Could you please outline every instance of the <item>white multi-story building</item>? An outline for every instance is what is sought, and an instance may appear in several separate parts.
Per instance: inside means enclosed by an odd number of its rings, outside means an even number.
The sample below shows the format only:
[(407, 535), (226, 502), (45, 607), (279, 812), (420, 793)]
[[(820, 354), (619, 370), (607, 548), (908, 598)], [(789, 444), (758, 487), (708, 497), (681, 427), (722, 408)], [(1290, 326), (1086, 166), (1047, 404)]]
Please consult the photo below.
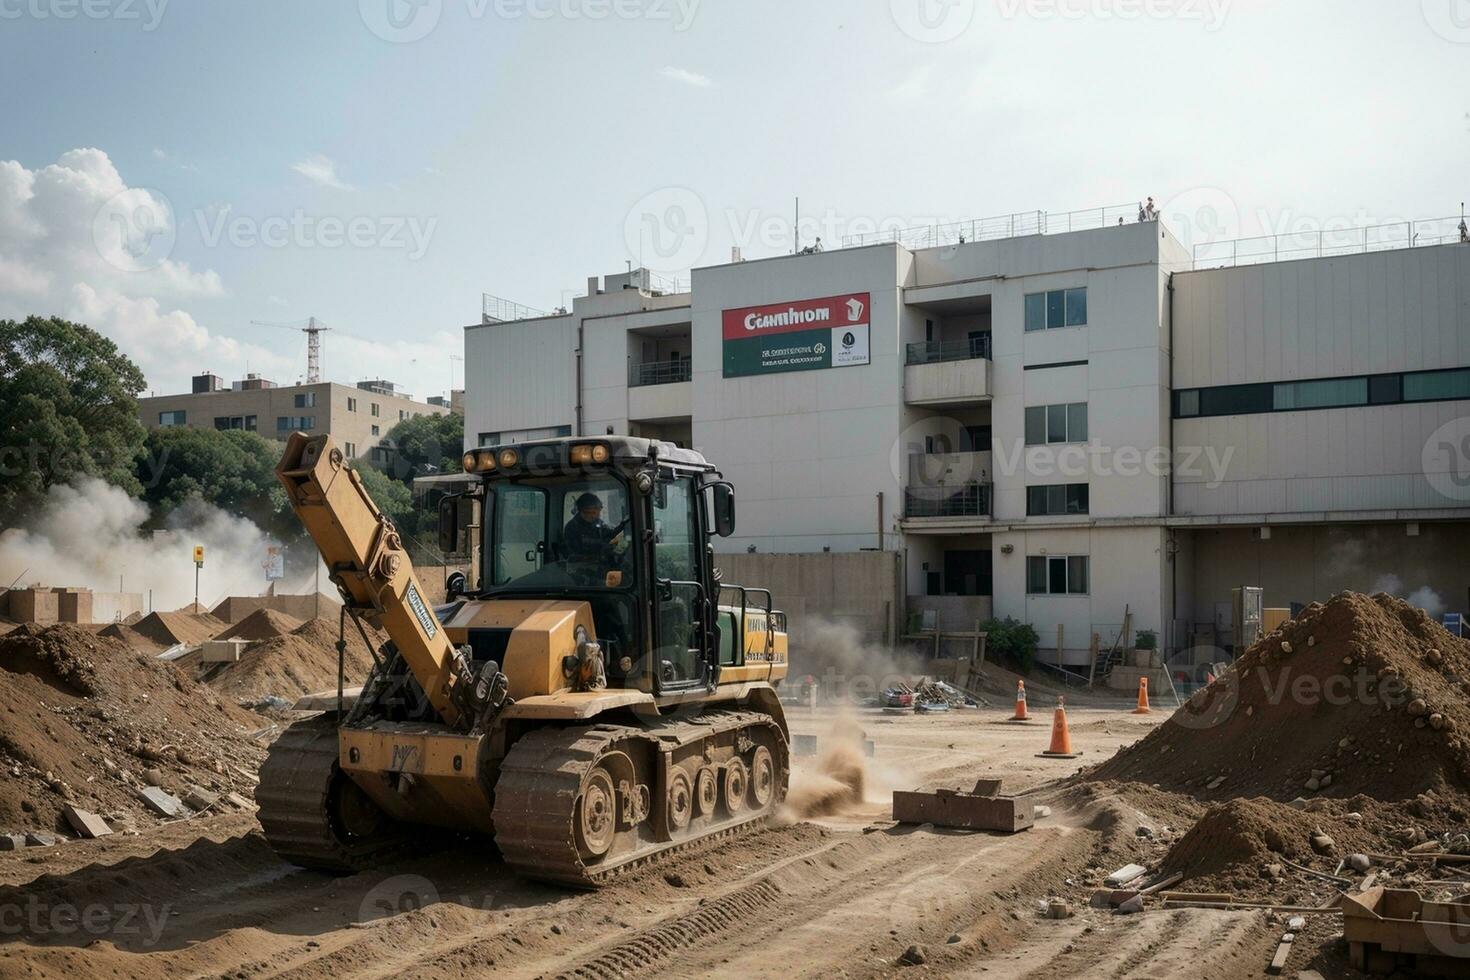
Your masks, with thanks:
[(989, 614), (1029, 621), (1066, 664), (1086, 664), (1093, 633), (1111, 639), (1125, 618), (1180, 647), (1198, 625), (1228, 630), (1232, 587), (1263, 585), (1268, 606), (1313, 601), (1343, 588), (1427, 591), (1453, 610), (1465, 609), (1470, 576), (1470, 420), (1470, 366), (1470, 247), (1453, 244), (1194, 271), (1191, 253), (1158, 221), (915, 248), (892, 242), (694, 269), (689, 289), (668, 294), (646, 288), (642, 271), (594, 280), (568, 313), (466, 327), (466, 439), (486, 446), (558, 434), (626, 433), (660, 437), (702, 450), (738, 487), (738, 534), (718, 543), (726, 549), (783, 552), (899, 551), (910, 604), (936, 609), (957, 627)]

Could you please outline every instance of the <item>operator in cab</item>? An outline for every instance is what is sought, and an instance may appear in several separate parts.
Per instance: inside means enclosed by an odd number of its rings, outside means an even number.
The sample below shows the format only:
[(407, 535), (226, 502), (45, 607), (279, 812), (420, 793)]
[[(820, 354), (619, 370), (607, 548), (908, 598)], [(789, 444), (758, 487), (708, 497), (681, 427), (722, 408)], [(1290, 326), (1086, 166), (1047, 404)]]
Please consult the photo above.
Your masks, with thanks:
[(563, 545), (565, 556), (571, 561), (601, 561), (606, 558), (608, 547), (616, 547), (627, 520), (615, 527), (609, 527), (602, 520), (603, 502), (595, 493), (585, 492), (578, 497), (575, 503), (576, 512), (563, 528)]

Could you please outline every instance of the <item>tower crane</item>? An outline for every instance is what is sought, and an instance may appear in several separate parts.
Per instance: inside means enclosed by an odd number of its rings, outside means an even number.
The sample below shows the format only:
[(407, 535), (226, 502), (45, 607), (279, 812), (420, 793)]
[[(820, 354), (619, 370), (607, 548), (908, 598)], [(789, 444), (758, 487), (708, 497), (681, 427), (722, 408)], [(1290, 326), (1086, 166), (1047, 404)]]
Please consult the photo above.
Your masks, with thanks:
[(299, 322), (287, 323), (254, 320), (250, 321), (252, 325), (268, 326), (306, 333), (308, 339), (306, 383), (312, 384), (320, 381), (320, 368), (321, 334), (334, 328), (323, 325), (314, 316), (308, 318), (306, 326), (301, 326)]

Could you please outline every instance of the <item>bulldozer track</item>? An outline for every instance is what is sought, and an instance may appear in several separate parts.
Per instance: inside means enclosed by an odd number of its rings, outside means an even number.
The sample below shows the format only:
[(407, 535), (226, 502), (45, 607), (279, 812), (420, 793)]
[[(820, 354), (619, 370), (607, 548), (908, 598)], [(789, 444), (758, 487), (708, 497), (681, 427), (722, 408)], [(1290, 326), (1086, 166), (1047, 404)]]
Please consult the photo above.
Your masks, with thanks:
[[(783, 735), (770, 715), (753, 711), (719, 711), (688, 721), (667, 721), (644, 726), (603, 724), (580, 728), (546, 728), (526, 734), (514, 744), (501, 765), (495, 789), (494, 819), (496, 842), (506, 862), (523, 876), (581, 887), (599, 887), (651, 863), (711, 841), (740, 834), (763, 825), (783, 797), (788, 763)], [(643, 739), (658, 747), (685, 746), (734, 731), (763, 729), (774, 736), (780, 751), (781, 788), (766, 807), (725, 821), (675, 841), (651, 842), (589, 868), (579, 853), (574, 828), (575, 813), (585, 776), (616, 744)]]
[(336, 719), (329, 716), (294, 722), (274, 741), (260, 770), (255, 795), (260, 825), (270, 846), (282, 858), (307, 868), (352, 872), (390, 855), (400, 843), (396, 838), (354, 847), (345, 845), (334, 832), (330, 809), (330, 796), (334, 780), (342, 778), (337, 764), (339, 747)]
[(697, 946), (739, 925), (742, 920), (775, 904), (782, 898), (782, 890), (770, 880), (762, 880), (716, 901), (704, 905), (688, 914), (666, 922), (610, 949), (571, 970), (558, 975), (558, 980), (612, 980), (635, 975), (676, 954), (681, 950)]

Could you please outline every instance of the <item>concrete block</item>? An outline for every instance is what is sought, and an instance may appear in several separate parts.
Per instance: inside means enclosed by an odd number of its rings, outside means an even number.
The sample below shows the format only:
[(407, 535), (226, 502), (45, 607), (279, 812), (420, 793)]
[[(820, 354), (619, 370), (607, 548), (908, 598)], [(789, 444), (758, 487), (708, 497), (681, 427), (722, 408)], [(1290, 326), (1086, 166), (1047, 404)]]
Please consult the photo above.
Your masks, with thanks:
[(220, 795), (196, 785), (189, 785), (183, 800), (184, 804), (197, 811), (202, 811), (208, 809), (218, 803), (220, 799)]
[(33, 622), (44, 625), (55, 624), (58, 620), (58, 595), (49, 589), (22, 589), (9, 592), (9, 618), (19, 622)]
[(93, 597), (90, 590), (69, 588), (53, 590), (57, 593), (57, 616), (59, 622), (79, 624), (89, 624), (93, 622)]
[(177, 817), (184, 814), (184, 807), (180, 800), (169, 793), (157, 787), (148, 787), (138, 791), (139, 797), (149, 808), (159, 815), (168, 818)]
[(250, 641), (236, 639), (208, 640), (201, 645), (201, 663), (215, 663), (238, 662), (245, 649)]
[(981, 796), (950, 789), (941, 789), (932, 793), (895, 791), (893, 795), (893, 818), (899, 823), (930, 824), (961, 829), (1015, 832), (1027, 829), (1034, 824), (1033, 806), (1028, 800), (1011, 797)]
[(25, 845), (25, 835), (21, 834), (5, 834), (0, 836), (0, 851), (21, 850)]
[(225, 799), (232, 805), (241, 810), (249, 810), (255, 808), (255, 804), (250, 800), (234, 792), (231, 792), (225, 795)]
[(71, 826), (84, 838), (96, 838), (109, 835), (113, 833), (112, 829), (100, 816), (74, 806), (68, 805), (63, 810), (63, 814)]
[(48, 847), (56, 845), (59, 839), (53, 835), (41, 832), (30, 832), (25, 835), (25, 840), (27, 847)]

